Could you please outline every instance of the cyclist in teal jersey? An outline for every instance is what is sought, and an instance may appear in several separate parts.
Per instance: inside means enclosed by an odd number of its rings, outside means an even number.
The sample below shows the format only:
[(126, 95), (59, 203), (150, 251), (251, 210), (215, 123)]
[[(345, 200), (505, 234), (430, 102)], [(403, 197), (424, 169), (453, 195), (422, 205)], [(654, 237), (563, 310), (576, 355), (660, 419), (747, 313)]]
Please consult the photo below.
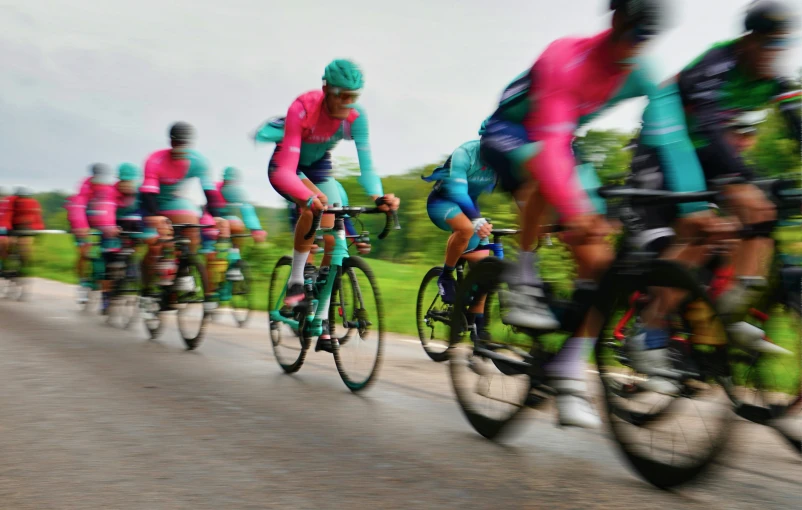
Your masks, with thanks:
[[(438, 280), (438, 287), (444, 303), (452, 304), (456, 296), (455, 268), (460, 258), (474, 264), (489, 255), (489, 250), (483, 246), (488, 244), (488, 237), (493, 227), (480, 213), (478, 199), (482, 194), (492, 192), (496, 184), (496, 176), (492, 169), (482, 162), (479, 156), (479, 139), (464, 144), (455, 150), (445, 163), (423, 180), (436, 183), (427, 200), (427, 212), (432, 222), (441, 229), (451, 233), (447, 243), (443, 270)], [(484, 329), (484, 299), (473, 304), (469, 311), (468, 322), (476, 325), (477, 332), (481, 333)], [(484, 124), (478, 133), (483, 134)]]
[(445, 163), (423, 180), (435, 183), (427, 201), (427, 212), (433, 223), (443, 230), (451, 232), (447, 246), (443, 273), (438, 281), (441, 295), (446, 303), (453, 303), (455, 292), (454, 268), (460, 258), (471, 252), (478, 251), (475, 255), (466, 257), (474, 261), (487, 256), (487, 250), (482, 250), (481, 245), (486, 243), (493, 226), (482, 216), (478, 206), (478, 200), (481, 194), (492, 192), (496, 182), (496, 176), (491, 168), (484, 164), (479, 157), (479, 139), (465, 143), (457, 148)]
[[(265, 242), (267, 235), (260, 222), (255, 209), (248, 200), (247, 193), (242, 183), (241, 171), (233, 167), (227, 167), (224, 171), (222, 181), (217, 183), (217, 188), (222, 198), (221, 215), (228, 223), (228, 229), (221, 229), (221, 239), (225, 244), (227, 236), (244, 234), (246, 229), (250, 230), (251, 236), (255, 242), (260, 244)], [(226, 272), (226, 278), (233, 281), (241, 280), (243, 276), (238, 268), (232, 267)], [(234, 263), (240, 252), (231, 250), (229, 258), (229, 265)], [(240, 238), (232, 238), (233, 245), (240, 249), (244, 240)]]
[(217, 184), (217, 188), (223, 200), (220, 213), (224, 219), (228, 220), (232, 234), (239, 234), (244, 233), (246, 228), (250, 230), (255, 242), (262, 243), (268, 235), (262, 227), (254, 208), (248, 200), (247, 193), (242, 183), (240, 171), (233, 167), (227, 167), (224, 171), (223, 180)]

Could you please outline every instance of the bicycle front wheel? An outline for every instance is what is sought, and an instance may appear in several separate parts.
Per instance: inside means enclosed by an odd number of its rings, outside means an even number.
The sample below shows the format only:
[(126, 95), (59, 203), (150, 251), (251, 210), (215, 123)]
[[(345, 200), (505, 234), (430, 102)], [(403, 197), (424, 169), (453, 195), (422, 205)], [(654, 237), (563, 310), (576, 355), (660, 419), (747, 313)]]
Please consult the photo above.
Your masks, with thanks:
[(335, 347), (334, 358), (339, 373), (346, 386), (353, 392), (358, 392), (368, 387), (375, 379), (378, 373), (383, 351), (384, 321), (381, 297), (374, 275), (367, 262), (358, 257), (351, 257), (343, 260), (342, 273), (332, 297), (331, 307), (337, 306), (341, 315), (343, 332), (342, 336), (336, 338), (334, 324), (330, 323), (331, 339), (337, 339), (339, 346)]
[[(206, 326), (210, 317), (204, 308), (205, 292), (208, 287), (208, 282), (205, 268), (195, 259), (180, 262), (177, 279), (173, 286), (176, 292), (176, 307), (178, 311), (177, 321), (180, 333), (188, 350), (195, 350), (202, 341)], [(192, 280), (178, 280), (187, 277)]]
[[(271, 340), (275, 357), (281, 368), (287, 373), (296, 373), (303, 364), (310, 345), (309, 341), (303, 337), (306, 317), (306, 309), (300, 305), (291, 311), (286, 308), (283, 302), (288, 281), (290, 277), (292, 262), (291, 257), (283, 256), (277, 262), (271, 276), (268, 298), (268, 317)], [(283, 319), (298, 321), (296, 325), (284, 321)]]
[(115, 279), (110, 302), (110, 308), (108, 318), (108, 323), (116, 327), (123, 329), (128, 329), (138, 316), (139, 308), (139, 298), (142, 288), (142, 283), (140, 270), (133, 257), (126, 260), (123, 273), (119, 278)]
[[(596, 347), (596, 357), (612, 436), (632, 468), (648, 482), (660, 488), (671, 488), (695, 479), (707, 468), (722, 450), (729, 436), (733, 414), (726, 386), (729, 375), (727, 356), (727, 333), (707, 295), (687, 269), (667, 261), (653, 261), (638, 275), (609, 273), (602, 283), (598, 302), (603, 304), (604, 323)], [(664, 349), (645, 351), (641, 340), (634, 340), (644, 330), (648, 317), (666, 317), (670, 340)], [(657, 354), (665, 361), (660, 378), (654, 375)], [(668, 381), (672, 390), (665, 388)]]
[(465, 317), (471, 304), (477, 299), (486, 298), (486, 311), (493, 308), (495, 317), (503, 314), (503, 304), (498, 295), (508, 288), (502, 277), (505, 267), (504, 262), (494, 257), (489, 257), (476, 264), (458, 287), (456, 299), (450, 319), (449, 371), (458, 403), (469, 422), (478, 433), (489, 439), (495, 438), (513, 422), (527, 405), (532, 387), (532, 381), (529, 374), (532, 370), (530, 353), (534, 344), (534, 338), (527, 332), (505, 325), (500, 321), (487, 324), (481, 338), (468, 328)]

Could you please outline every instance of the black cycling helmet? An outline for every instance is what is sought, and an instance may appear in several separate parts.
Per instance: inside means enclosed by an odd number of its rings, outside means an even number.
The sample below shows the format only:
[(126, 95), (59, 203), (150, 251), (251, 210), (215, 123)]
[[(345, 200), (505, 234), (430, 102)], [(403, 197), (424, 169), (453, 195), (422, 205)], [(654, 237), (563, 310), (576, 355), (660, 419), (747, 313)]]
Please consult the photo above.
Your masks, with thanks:
[(185, 122), (180, 121), (173, 124), (169, 129), (169, 136), (172, 143), (187, 144), (193, 141), (195, 133), (193, 126)]
[(785, 2), (777, 0), (754, 0), (747, 8), (744, 23), (744, 27), (747, 32), (763, 34), (780, 34), (792, 32), (796, 30), (799, 22), (796, 11), (790, 5)]
[(669, 14), (669, 8), (666, 0), (610, 0), (610, 10), (616, 13), (622, 13), (623, 17), (623, 27), (627, 30), (634, 30), (636, 38), (640, 40), (647, 40), (657, 36), (665, 30)]

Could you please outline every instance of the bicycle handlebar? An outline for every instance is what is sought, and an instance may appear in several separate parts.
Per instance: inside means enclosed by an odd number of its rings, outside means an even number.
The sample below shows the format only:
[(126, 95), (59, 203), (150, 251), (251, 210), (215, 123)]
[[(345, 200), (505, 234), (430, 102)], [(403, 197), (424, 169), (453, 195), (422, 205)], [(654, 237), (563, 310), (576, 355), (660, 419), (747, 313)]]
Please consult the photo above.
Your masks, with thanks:
[(688, 192), (675, 192), (634, 188), (629, 186), (604, 186), (598, 189), (598, 195), (607, 200), (617, 198), (628, 199), (636, 203), (642, 203), (652, 205), (662, 205), (677, 204), (695, 202), (706, 202), (713, 201), (720, 193), (716, 191)]
[(401, 228), (398, 218), (397, 211), (393, 210), (389, 214), (378, 207), (357, 207), (349, 206), (347, 207), (331, 207), (313, 217), (313, 223), (309, 231), (305, 234), (304, 239), (310, 239), (320, 227), (320, 222), (323, 214), (332, 214), (336, 217), (342, 217), (347, 216), (356, 217), (363, 214), (387, 214), (385, 226), (378, 236), (379, 239), (385, 239), (391, 230), (400, 230)]

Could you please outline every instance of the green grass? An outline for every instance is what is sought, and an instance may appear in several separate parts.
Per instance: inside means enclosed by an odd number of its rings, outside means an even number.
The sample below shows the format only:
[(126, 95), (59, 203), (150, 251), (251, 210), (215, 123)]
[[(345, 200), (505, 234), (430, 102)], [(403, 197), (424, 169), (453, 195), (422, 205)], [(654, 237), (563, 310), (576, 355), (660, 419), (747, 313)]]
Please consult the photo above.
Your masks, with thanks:
[[(369, 259), (369, 263), (377, 279), (384, 305), (387, 331), (417, 336), (415, 320), (415, 304), (419, 285), (424, 275), (431, 266), (427, 265), (398, 264), (381, 260)], [(36, 239), (33, 273), (37, 276), (71, 284), (77, 283), (75, 264), (77, 252), (71, 236), (56, 234), (45, 234)], [(269, 244), (265, 252), (257, 254), (255, 261), (251, 260), (252, 272), (256, 281), (254, 286), (253, 305), (255, 310), (266, 310), (270, 273), (279, 257), (284, 255)]]
[(61, 234), (46, 234), (36, 237), (33, 255), (33, 273), (37, 276), (66, 283), (77, 283), (78, 279), (76, 273), (75, 266), (77, 251), (72, 236)]

